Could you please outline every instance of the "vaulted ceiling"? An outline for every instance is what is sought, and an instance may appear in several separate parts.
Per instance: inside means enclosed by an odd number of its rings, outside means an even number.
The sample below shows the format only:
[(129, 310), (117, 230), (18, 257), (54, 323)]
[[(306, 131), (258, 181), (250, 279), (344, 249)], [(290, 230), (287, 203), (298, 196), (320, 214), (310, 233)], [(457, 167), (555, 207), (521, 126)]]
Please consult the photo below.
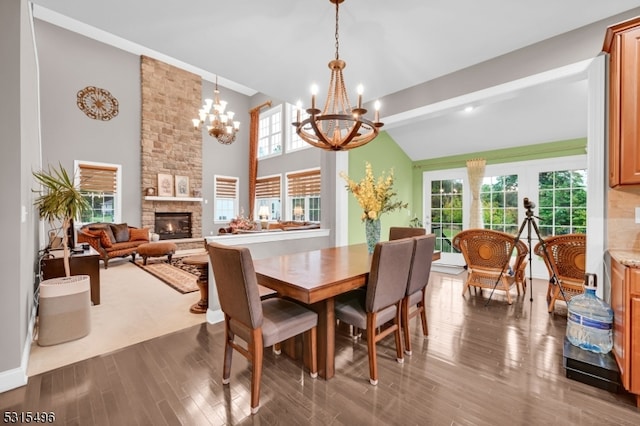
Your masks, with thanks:
[[(303, 0), (234, 1), (196, 0), (181, 2), (170, 0), (83, 0), (33, 0), (37, 5), (36, 16), (72, 27), (86, 25), (153, 50), (220, 77), (222, 85), (249, 95), (259, 92), (293, 103), (300, 99), (307, 101), (310, 83), (318, 83), (322, 96), (330, 78), (327, 64), (335, 55), (335, 6), (328, 0)], [(382, 97), (631, 9), (640, 6), (640, 0), (585, 1), (581, 0), (541, 0), (534, 2), (506, 0), (405, 0), (398, 2), (383, 0), (345, 0), (340, 6), (340, 57), (346, 61), (345, 78), (349, 91), (361, 82), (365, 88), (365, 101)], [(392, 127), (388, 131), (413, 160), (418, 159), (586, 136), (586, 81), (570, 81), (560, 85), (535, 87), (479, 105), (468, 114), (458, 110), (443, 111)]]

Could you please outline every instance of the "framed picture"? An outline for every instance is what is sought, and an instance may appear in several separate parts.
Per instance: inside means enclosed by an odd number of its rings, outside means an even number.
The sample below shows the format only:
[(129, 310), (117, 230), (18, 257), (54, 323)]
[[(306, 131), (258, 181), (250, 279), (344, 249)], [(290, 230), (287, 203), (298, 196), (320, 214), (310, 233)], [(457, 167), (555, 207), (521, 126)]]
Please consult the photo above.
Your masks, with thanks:
[(173, 196), (173, 178), (171, 174), (166, 174), (158, 173), (158, 196)]
[(180, 176), (176, 175), (175, 178), (175, 183), (176, 197), (188, 197), (189, 195), (189, 177), (185, 176)]

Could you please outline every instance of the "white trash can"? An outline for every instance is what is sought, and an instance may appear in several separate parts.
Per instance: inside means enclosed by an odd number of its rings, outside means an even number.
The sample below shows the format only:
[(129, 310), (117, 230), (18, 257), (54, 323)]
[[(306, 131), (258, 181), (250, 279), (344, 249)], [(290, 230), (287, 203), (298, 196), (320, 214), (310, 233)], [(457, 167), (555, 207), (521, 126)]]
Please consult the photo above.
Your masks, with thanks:
[(48, 346), (82, 338), (90, 333), (90, 309), (91, 305), (90, 294), (90, 277), (86, 275), (79, 275), (75, 276), (55, 278), (42, 281), (40, 285), (38, 331), (38, 346)]

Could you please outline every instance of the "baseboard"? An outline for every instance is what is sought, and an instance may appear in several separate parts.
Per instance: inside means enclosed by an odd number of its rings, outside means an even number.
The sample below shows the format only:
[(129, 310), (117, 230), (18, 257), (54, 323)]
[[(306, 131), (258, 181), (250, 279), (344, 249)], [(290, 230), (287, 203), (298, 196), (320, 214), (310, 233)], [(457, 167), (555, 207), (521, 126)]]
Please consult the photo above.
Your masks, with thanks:
[(31, 347), (33, 339), (37, 310), (37, 305), (34, 304), (31, 315), (27, 334), (21, 359), (20, 367), (0, 372), (0, 393), (8, 391), (26, 385), (28, 381), (27, 370)]
[(206, 315), (207, 322), (211, 324), (215, 324), (224, 321), (224, 314), (221, 309), (214, 310), (210, 309), (208, 309)]

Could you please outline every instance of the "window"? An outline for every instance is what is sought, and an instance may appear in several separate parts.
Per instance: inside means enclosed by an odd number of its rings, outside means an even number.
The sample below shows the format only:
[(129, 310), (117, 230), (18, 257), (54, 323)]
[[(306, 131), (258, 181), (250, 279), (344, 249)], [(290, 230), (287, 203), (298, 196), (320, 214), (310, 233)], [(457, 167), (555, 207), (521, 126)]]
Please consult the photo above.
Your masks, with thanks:
[(214, 222), (227, 222), (238, 215), (238, 178), (218, 175), (214, 175)]
[(321, 201), (320, 197), (321, 187), (321, 176), (320, 169), (314, 169), (312, 170), (300, 171), (287, 174), (287, 188), (288, 204), (287, 219), (292, 220), (319, 222), (321, 219)]
[(451, 242), (454, 236), (463, 229), (463, 183), (462, 179), (449, 179), (445, 180), (435, 180), (431, 181), (431, 230), (436, 236), (436, 249), (446, 253), (453, 253), (454, 249)]
[(540, 224), (539, 225), (540, 233), (542, 237), (574, 233), (586, 233), (586, 224), (587, 220), (586, 207), (587, 194), (586, 187), (586, 169), (564, 170), (539, 173), (538, 178), (539, 191), (538, 192)]
[[(296, 128), (292, 125), (289, 124), (287, 134), (288, 134), (287, 147), (287, 152), (288, 152), (311, 147), (311, 145), (306, 142), (299, 137), (296, 132)], [(297, 115), (298, 111), (296, 105), (286, 103), (286, 106), (288, 115), (287, 120), (288, 124), (298, 120)], [(300, 113), (300, 121), (302, 121), (310, 116), (303, 109)]]
[(270, 213), (268, 219), (273, 220), (281, 220), (281, 175), (276, 176), (262, 177), (256, 179), (256, 195), (254, 217), (259, 218), (260, 207), (267, 206)]
[(261, 113), (259, 120), (258, 145), (258, 151), (257, 155), (258, 159), (282, 153), (282, 106), (279, 105)]
[(106, 222), (115, 223), (121, 221), (120, 195), (119, 191), (121, 176), (121, 165), (91, 162), (75, 161), (75, 180), (76, 184), (83, 196), (88, 202), (90, 206), (89, 210), (83, 213), (79, 219), (80, 223)]
[(513, 234), (517, 234), (519, 228), (518, 217), (518, 174), (501, 176), (485, 177), (481, 186), (480, 195), (482, 213), (484, 228)]

